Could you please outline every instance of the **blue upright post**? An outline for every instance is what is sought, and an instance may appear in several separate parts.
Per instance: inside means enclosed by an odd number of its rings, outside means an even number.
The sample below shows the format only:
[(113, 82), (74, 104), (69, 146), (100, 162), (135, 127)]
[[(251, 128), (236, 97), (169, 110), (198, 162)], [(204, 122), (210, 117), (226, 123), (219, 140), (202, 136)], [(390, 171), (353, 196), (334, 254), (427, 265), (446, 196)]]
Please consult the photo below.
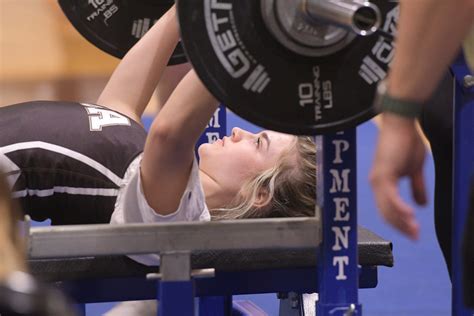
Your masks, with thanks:
[(158, 289), (158, 316), (190, 316), (194, 315), (194, 282), (191, 277), (191, 261), (189, 252), (170, 252), (160, 254), (160, 270), (161, 278)]
[(321, 210), (323, 238), (318, 254), (319, 298), (316, 307), (318, 316), (357, 315), (362, 315), (361, 306), (358, 302), (357, 223), (356, 156), (356, 132), (355, 128), (343, 132), (317, 137), (318, 168), (318, 205)]
[(190, 316), (194, 315), (194, 289), (192, 281), (162, 281), (159, 285), (159, 293), (158, 316)]
[(465, 306), (463, 299), (463, 262), (461, 252), (461, 246), (464, 229), (467, 217), (469, 193), (470, 183), (474, 176), (474, 85), (469, 83), (469, 77), (470, 73), (463, 56), (461, 54), (452, 66), (453, 73), (456, 79), (455, 89), (454, 134), (454, 143), (453, 172), (454, 176), (453, 183), (453, 217), (452, 260), (453, 303), (452, 314), (458, 316), (470, 316), (474, 315), (474, 310), (468, 310)]

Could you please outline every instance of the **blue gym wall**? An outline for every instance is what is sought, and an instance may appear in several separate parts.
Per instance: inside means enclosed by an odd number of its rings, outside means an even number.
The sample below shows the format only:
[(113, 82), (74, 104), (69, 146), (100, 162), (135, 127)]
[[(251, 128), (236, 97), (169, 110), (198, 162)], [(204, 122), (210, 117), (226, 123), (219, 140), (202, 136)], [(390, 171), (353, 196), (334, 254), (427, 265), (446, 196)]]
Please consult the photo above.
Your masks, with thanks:
[[(379, 284), (376, 289), (360, 290), (360, 300), (363, 305), (363, 314), (367, 316), (422, 316), (426, 315), (435, 316), (444, 316), (450, 314), (450, 283), (441, 252), (436, 241), (433, 216), (433, 205), (431, 201), (425, 208), (416, 207), (417, 215), (421, 228), (420, 240), (415, 243), (403, 237), (384, 223), (379, 216), (375, 207), (372, 193), (367, 180), (372, 160), (377, 133), (377, 128), (373, 122), (367, 122), (358, 127), (358, 194), (359, 224), (375, 232), (384, 238), (393, 242), (393, 250), (395, 261), (395, 267), (391, 268), (379, 267)], [(270, 315), (278, 315), (278, 302), (275, 294), (237, 296), (236, 299), (248, 299), (253, 301)], [(433, 160), (428, 155), (425, 167), (425, 174), (428, 191), (431, 200), (433, 196), (434, 181)], [(260, 129), (229, 112), (228, 119), (228, 134), (232, 126), (237, 126), (255, 132)], [(114, 302), (104, 304), (88, 304), (87, 309), (87, 315), (93, 316), (100, 315), (114, 305)], [(401, 193), (405, 199), (410, 200), (407, 182), (403, 182), (401, 186)], [(145, 124), (149, 124), (152, 118), (145, 118)]]

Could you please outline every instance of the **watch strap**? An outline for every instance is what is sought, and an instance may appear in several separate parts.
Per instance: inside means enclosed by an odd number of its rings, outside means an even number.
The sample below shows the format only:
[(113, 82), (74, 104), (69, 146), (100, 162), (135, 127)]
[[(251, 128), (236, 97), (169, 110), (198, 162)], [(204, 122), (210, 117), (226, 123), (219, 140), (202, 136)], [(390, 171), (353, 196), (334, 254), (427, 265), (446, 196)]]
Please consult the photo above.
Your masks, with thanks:
[(420, 116), (422, 109), (422, 104), (418, 102), (408, 101), (399, 99), (392, 97), (386, 93), (381, 96), (379, 107), (379, 111), (392, 113), (408, 118), (416, 118)]

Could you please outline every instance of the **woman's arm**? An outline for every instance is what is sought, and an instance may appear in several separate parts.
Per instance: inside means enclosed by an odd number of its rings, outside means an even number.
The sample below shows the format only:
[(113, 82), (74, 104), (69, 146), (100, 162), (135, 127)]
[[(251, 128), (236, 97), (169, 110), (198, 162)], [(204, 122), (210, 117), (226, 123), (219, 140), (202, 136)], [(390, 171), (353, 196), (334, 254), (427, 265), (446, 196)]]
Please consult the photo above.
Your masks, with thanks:
[(173, 6), (129, 51), (124, 57), (114, 72), (100, 96), (97, 103), (122, 113), (134, 119), (139, 122), (142, 115), (161, 78), (169, 60), (178, 42), (179, 36), (179, 28), (177, 23), (175, 6)]
[(183, 78), (192, 68), (191, 63), (186, 63), (182, 64), (176, 65), (166, 67), (158, 84), (156, 91), (158, 112), (161, 110), (169, 98), (171, 94)]
[(179, 84), (172, 94), (164, 107), (153, 122), (145, 145), (143, 160), (141, 166), (141, 178), (145, 197), (149, 205), (160, 215), (167, 215), (172, 213), (178, 208), (181, 197), (186, 187), (194, 158), (194, 146), (199, 137), (203, 132), (211, 117), (217, 108), (218, 103), (201, 82), (194, 71), (190, 71)]

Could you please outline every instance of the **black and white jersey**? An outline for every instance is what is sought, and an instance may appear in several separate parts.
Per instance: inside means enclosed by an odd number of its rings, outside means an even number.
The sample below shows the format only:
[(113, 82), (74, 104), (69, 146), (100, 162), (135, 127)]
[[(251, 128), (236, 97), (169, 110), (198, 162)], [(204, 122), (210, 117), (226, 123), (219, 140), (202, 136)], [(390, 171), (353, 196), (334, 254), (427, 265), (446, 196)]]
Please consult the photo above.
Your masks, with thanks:
[(35, 101), (0, 108), (0, 166), (13, 190), (13, 197), (18, 199), (24, 211), (35, 220), (51, 219), (53, 224), (108, 223), (113, 210), (117, 194), (128, 166), (143, 150), (146, 137), (146, 133), (143, 127), (133, 120), (115, 111), (96, 105), (67, 102)]

